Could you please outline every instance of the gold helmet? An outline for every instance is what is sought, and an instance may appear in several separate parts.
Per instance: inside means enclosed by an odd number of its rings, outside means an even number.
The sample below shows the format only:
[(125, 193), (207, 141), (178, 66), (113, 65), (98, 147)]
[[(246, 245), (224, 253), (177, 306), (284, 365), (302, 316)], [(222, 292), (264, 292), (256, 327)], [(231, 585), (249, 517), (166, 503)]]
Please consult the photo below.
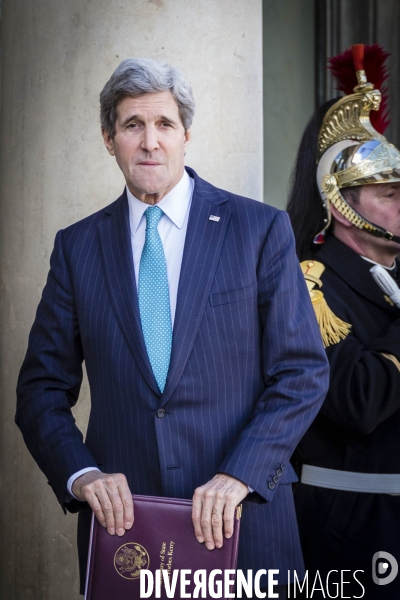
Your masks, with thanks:
[[(352, 91), (335, 103), (326, 113), (319, 133), (318, 148), (317, 184), (321, 194), (326, 212), (325, 226), (319, 235), (323, 234), (331, 223), (331, 204), (355, 226), (375, 236), (400, 243), (400, 238), (376, 224), (370, 222), (363, 217), (349, 204), (341, 193), (340, 189), (373, 184), (400, 182), (400, 152), (394, 145), (390, 144), (382, 134), (388, 122), (387, 116), (382, 109), (382, 95), (380, 90), (367, 80), (367, 75), (364, 69), (364, 45), (356, 45), (341, 55), (331, 60), (331, 67), (342, 91), (348, 89), (349, 74), (357, 77), (357, 84)], [(378, 63), (380, 76), (374, 78), (381, 84), (387, 76), (383, 63), (388, 55), (378, 45), (367, 47), (374, 59), (369, 61), (375, 68)], [(380, 111), (380, 117), (375, 119), (377, 130), (371, 123), (374, 113), (370, 116), (370, 111)]]

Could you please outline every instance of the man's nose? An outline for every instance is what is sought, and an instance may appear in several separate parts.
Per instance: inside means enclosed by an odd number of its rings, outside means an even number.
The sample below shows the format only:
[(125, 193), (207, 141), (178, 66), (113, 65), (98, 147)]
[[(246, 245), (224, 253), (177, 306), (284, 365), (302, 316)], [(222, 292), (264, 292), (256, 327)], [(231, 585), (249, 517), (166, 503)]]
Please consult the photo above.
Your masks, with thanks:
[(154, 126), (145, 126), (143, 132), (143, 136), (141, 144), (141, 148), (147, 152), (151, 152), (155, 150), (159, 147), (158, 139), (157, 130)]

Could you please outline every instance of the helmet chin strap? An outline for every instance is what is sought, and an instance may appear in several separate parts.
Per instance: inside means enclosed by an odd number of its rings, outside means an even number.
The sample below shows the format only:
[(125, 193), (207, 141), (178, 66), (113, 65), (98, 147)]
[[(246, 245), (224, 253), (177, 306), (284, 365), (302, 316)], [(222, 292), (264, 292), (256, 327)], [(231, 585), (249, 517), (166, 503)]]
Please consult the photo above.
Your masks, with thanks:
[(366, 219), (355, 210), (345, 199), (340, 192), (335, 175), (328, 174), (323, 177), (322, 182), (322, 191), (325, 195), (328, 203), (327, 210), (330, 212), (329, 204), (331, 204), (349, 221), (356, 227), (376, 237), (382, 238), (388, 241), (392, 241), (400, 244), (400, 236), (396, 236), (392, 233)]
[(376, 237), (379, 237), (384, 239), (387, 241), (392, 241), (396, 243), (400, 244), (400, 236), (396, 236), (390, 232), (379, 226), (368, 221), (365, 221), (374, 228), (373, 230), (369, 229), (365, 229), (367, 232)]

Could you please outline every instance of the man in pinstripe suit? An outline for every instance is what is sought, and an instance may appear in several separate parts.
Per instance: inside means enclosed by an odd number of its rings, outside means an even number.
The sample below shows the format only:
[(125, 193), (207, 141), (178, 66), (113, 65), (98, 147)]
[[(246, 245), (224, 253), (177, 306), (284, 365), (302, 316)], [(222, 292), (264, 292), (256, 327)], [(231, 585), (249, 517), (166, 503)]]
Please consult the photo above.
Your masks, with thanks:
[[(310, 301), (296, 258), (290, 225), (286, 213), (213, 187), (183, 165), (194, 109), (191, 88), (177, 70), (147, 59), (128, 59), (119, 66), (100, 94), (103, 138), (109, 153), (115, 157), (126, 179), (126, 190), (116, 202), (57, 234), (48, 279), (32, 330), (18, 385), (17, 421), (31, 453), (46, 476), (64, 510), (80, 511), (78, 537), (81, 572), (84, 576), (91, 508), (110, 534), (122, 535), (135, 519), (131, 493), (188, 498), (193, 497), (193, 522), (196, 538), (211, 550), (232, 534), (233, 510), (245, 497), (238, 569), (280, 569), (279, 584), (285, 584), (288, 569), (301, 576), (303, 566), (290, 485), (296, 478), (289, 461), (293, 449), (316, 414), (327, 388), (327, 363)], [(69, 410), (78, 398), (84, 359), (91, 389), (92, 408), (85, 443)], [(153, 292), (145, 296), (145, 280)], [(150, 233), (153, 216), (157, 221)]]

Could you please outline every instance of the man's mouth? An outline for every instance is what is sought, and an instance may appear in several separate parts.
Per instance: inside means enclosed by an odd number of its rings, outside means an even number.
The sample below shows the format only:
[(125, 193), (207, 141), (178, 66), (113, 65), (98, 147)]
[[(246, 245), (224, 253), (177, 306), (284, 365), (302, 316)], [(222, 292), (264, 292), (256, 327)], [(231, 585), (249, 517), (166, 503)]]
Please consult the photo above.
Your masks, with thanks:
[(151, 167), (160, 166), (160, 163), (152, 161), (143, 161), (139, 163), (138, 162), (139, 166), (149, 166)]

